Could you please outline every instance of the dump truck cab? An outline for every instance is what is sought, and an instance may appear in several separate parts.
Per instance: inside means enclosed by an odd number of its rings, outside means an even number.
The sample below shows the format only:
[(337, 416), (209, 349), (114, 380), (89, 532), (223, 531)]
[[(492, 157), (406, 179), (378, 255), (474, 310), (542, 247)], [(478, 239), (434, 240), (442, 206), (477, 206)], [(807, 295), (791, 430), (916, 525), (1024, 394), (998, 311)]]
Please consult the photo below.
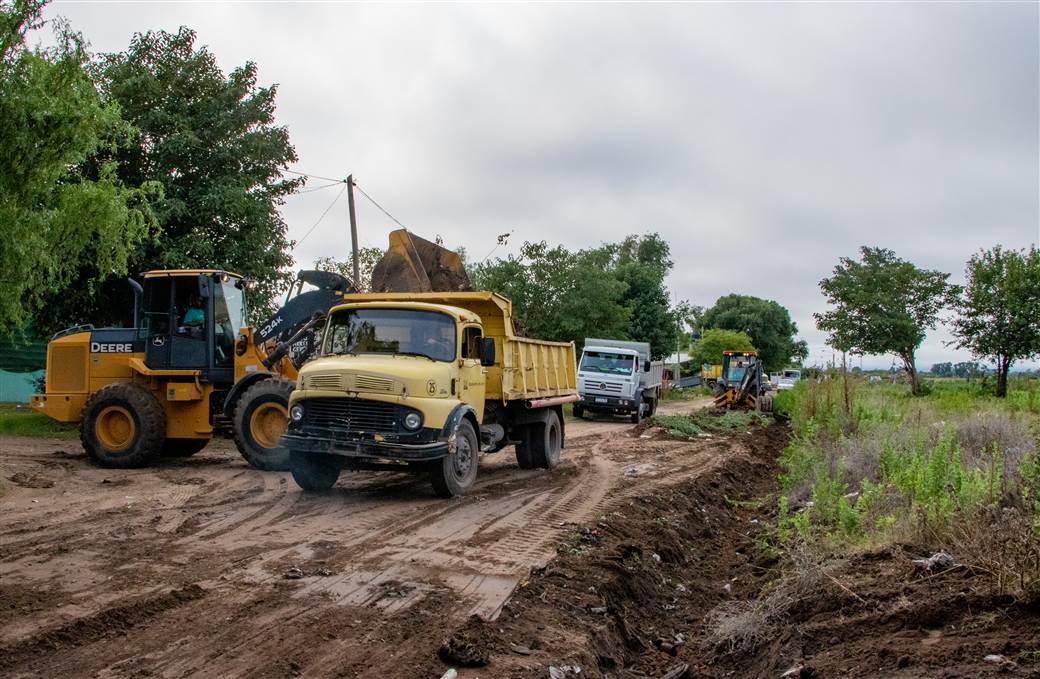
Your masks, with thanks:
[(292, 476), (304, 490), (331, 488), (342, 469), (359, 469), (428, 471), (437, 494), (448, 496), (464, 494), (474, 482), (480, 452), (496, 452), (509, 443), (516, 443), (518, 462), (522, 467), (555, 466), (563, 443), (562, 403), (576, 400), (574, 344), (543, 342), (513, 336), (510, 301), (491, 292), (453, 293), (376, 293), (355, 295), (357, 301), (335, 307), (329, 313), (319, 355), (302, 368), (289, 405), (289, 426), (281, 442), (289, 451)]

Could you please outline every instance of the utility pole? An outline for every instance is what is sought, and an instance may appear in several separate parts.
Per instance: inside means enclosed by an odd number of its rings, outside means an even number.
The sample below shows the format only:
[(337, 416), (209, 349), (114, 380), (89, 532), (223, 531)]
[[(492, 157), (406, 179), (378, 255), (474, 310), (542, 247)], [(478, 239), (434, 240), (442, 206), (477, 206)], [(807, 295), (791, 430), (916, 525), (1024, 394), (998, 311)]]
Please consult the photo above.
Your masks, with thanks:
[(353, 192), (354, 184), (352, 174), (347, 176), (348, 200), (348, 205), (352, 244), (352, 266), (354, 281), (354, 285), (360, 289), (362, 285), (360, 278), (360, 270), (358, 236), (355, 210), (354, 191)]

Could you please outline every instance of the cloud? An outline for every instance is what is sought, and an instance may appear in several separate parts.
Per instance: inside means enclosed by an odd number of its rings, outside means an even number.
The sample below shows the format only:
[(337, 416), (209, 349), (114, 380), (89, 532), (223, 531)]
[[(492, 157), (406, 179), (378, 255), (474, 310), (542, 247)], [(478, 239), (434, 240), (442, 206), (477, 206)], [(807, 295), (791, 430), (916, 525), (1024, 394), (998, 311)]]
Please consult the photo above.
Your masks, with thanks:
[[(669, 280), (678, 296), (706, 306), (730, 291), (775, 299), (789, 308), (817, 356), (826, 350), (810, 315), (824, 305), (816, 285), (842, 256), (853, 256), (861, 244), (883, 245), (920, 265), (951, 272), (957, 281), (970, 254), (997, 243), (1016, 248), (1040, 241), (1040, 185), (1038, 5), (1034, 4), (871, 3), (636, 5), (378, 5), (144, 2), (136, 4), (54, 4), (48, 12), (67, 16), (99, 51), (123, 50), (135, 31), (191, 25), (227, 69), (253, 59), (264, 83), (279, 83), (278, 120), (289, 127), (302, 171), (337, 177), (353, 172), (360, 184), (405, 224), (422, 235), (438, 234), (478, 258), (493, 249), (497, 234), (516, 230), (507, 253), (527, 239), (557, 241), (576, 248), (654, 229), (670, 241), (676, 266)], [(347, 257), (350, 242), (343, 199), (295, 254), (301, 266), (323, 253)], [(290, 198), (283, 209), (293, 236), (300, 237), (336, 195), (334, 188)], [(358, 206), (362, 243), (381, 246), (394, 224), (362, 199)], [(945, 332), (931, 333), (920, 353), (921, 365), (961, 357), (944, 346)]]

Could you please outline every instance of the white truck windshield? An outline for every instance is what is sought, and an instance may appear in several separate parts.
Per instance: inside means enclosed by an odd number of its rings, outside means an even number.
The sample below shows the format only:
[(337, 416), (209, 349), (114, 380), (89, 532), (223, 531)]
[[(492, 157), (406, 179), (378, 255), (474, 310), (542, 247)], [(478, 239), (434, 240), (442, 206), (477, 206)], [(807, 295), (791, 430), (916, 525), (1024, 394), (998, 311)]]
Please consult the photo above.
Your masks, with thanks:
[(586, 350), (583, 354), (579, 370), (585, 372), (593, 372), (609, 374), (620, 374), (627, 375), (632, 374), (634, 366), (635, 356), (628, 354)]
[(424, 356), (437, 361), (454, 361), (456, 350), (456, 326), (453, 318), (440, 312), (402, 309), (348, 309), (334, 313), (329, 323), (323, 350), (325, 354), (387, 353)]

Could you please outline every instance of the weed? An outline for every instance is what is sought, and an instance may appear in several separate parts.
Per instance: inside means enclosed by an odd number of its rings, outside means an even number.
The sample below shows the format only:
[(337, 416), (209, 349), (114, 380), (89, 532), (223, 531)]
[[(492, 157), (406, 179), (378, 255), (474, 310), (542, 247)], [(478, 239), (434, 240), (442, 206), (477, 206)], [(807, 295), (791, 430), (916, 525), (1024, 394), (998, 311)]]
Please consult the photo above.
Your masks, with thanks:
[(36, 437), (73, 438), (77, 436), (76, 427), (58, 422), (46, 416), (22, 407), (15, 408), (5, 407), (0, 410), (0, 434)]

